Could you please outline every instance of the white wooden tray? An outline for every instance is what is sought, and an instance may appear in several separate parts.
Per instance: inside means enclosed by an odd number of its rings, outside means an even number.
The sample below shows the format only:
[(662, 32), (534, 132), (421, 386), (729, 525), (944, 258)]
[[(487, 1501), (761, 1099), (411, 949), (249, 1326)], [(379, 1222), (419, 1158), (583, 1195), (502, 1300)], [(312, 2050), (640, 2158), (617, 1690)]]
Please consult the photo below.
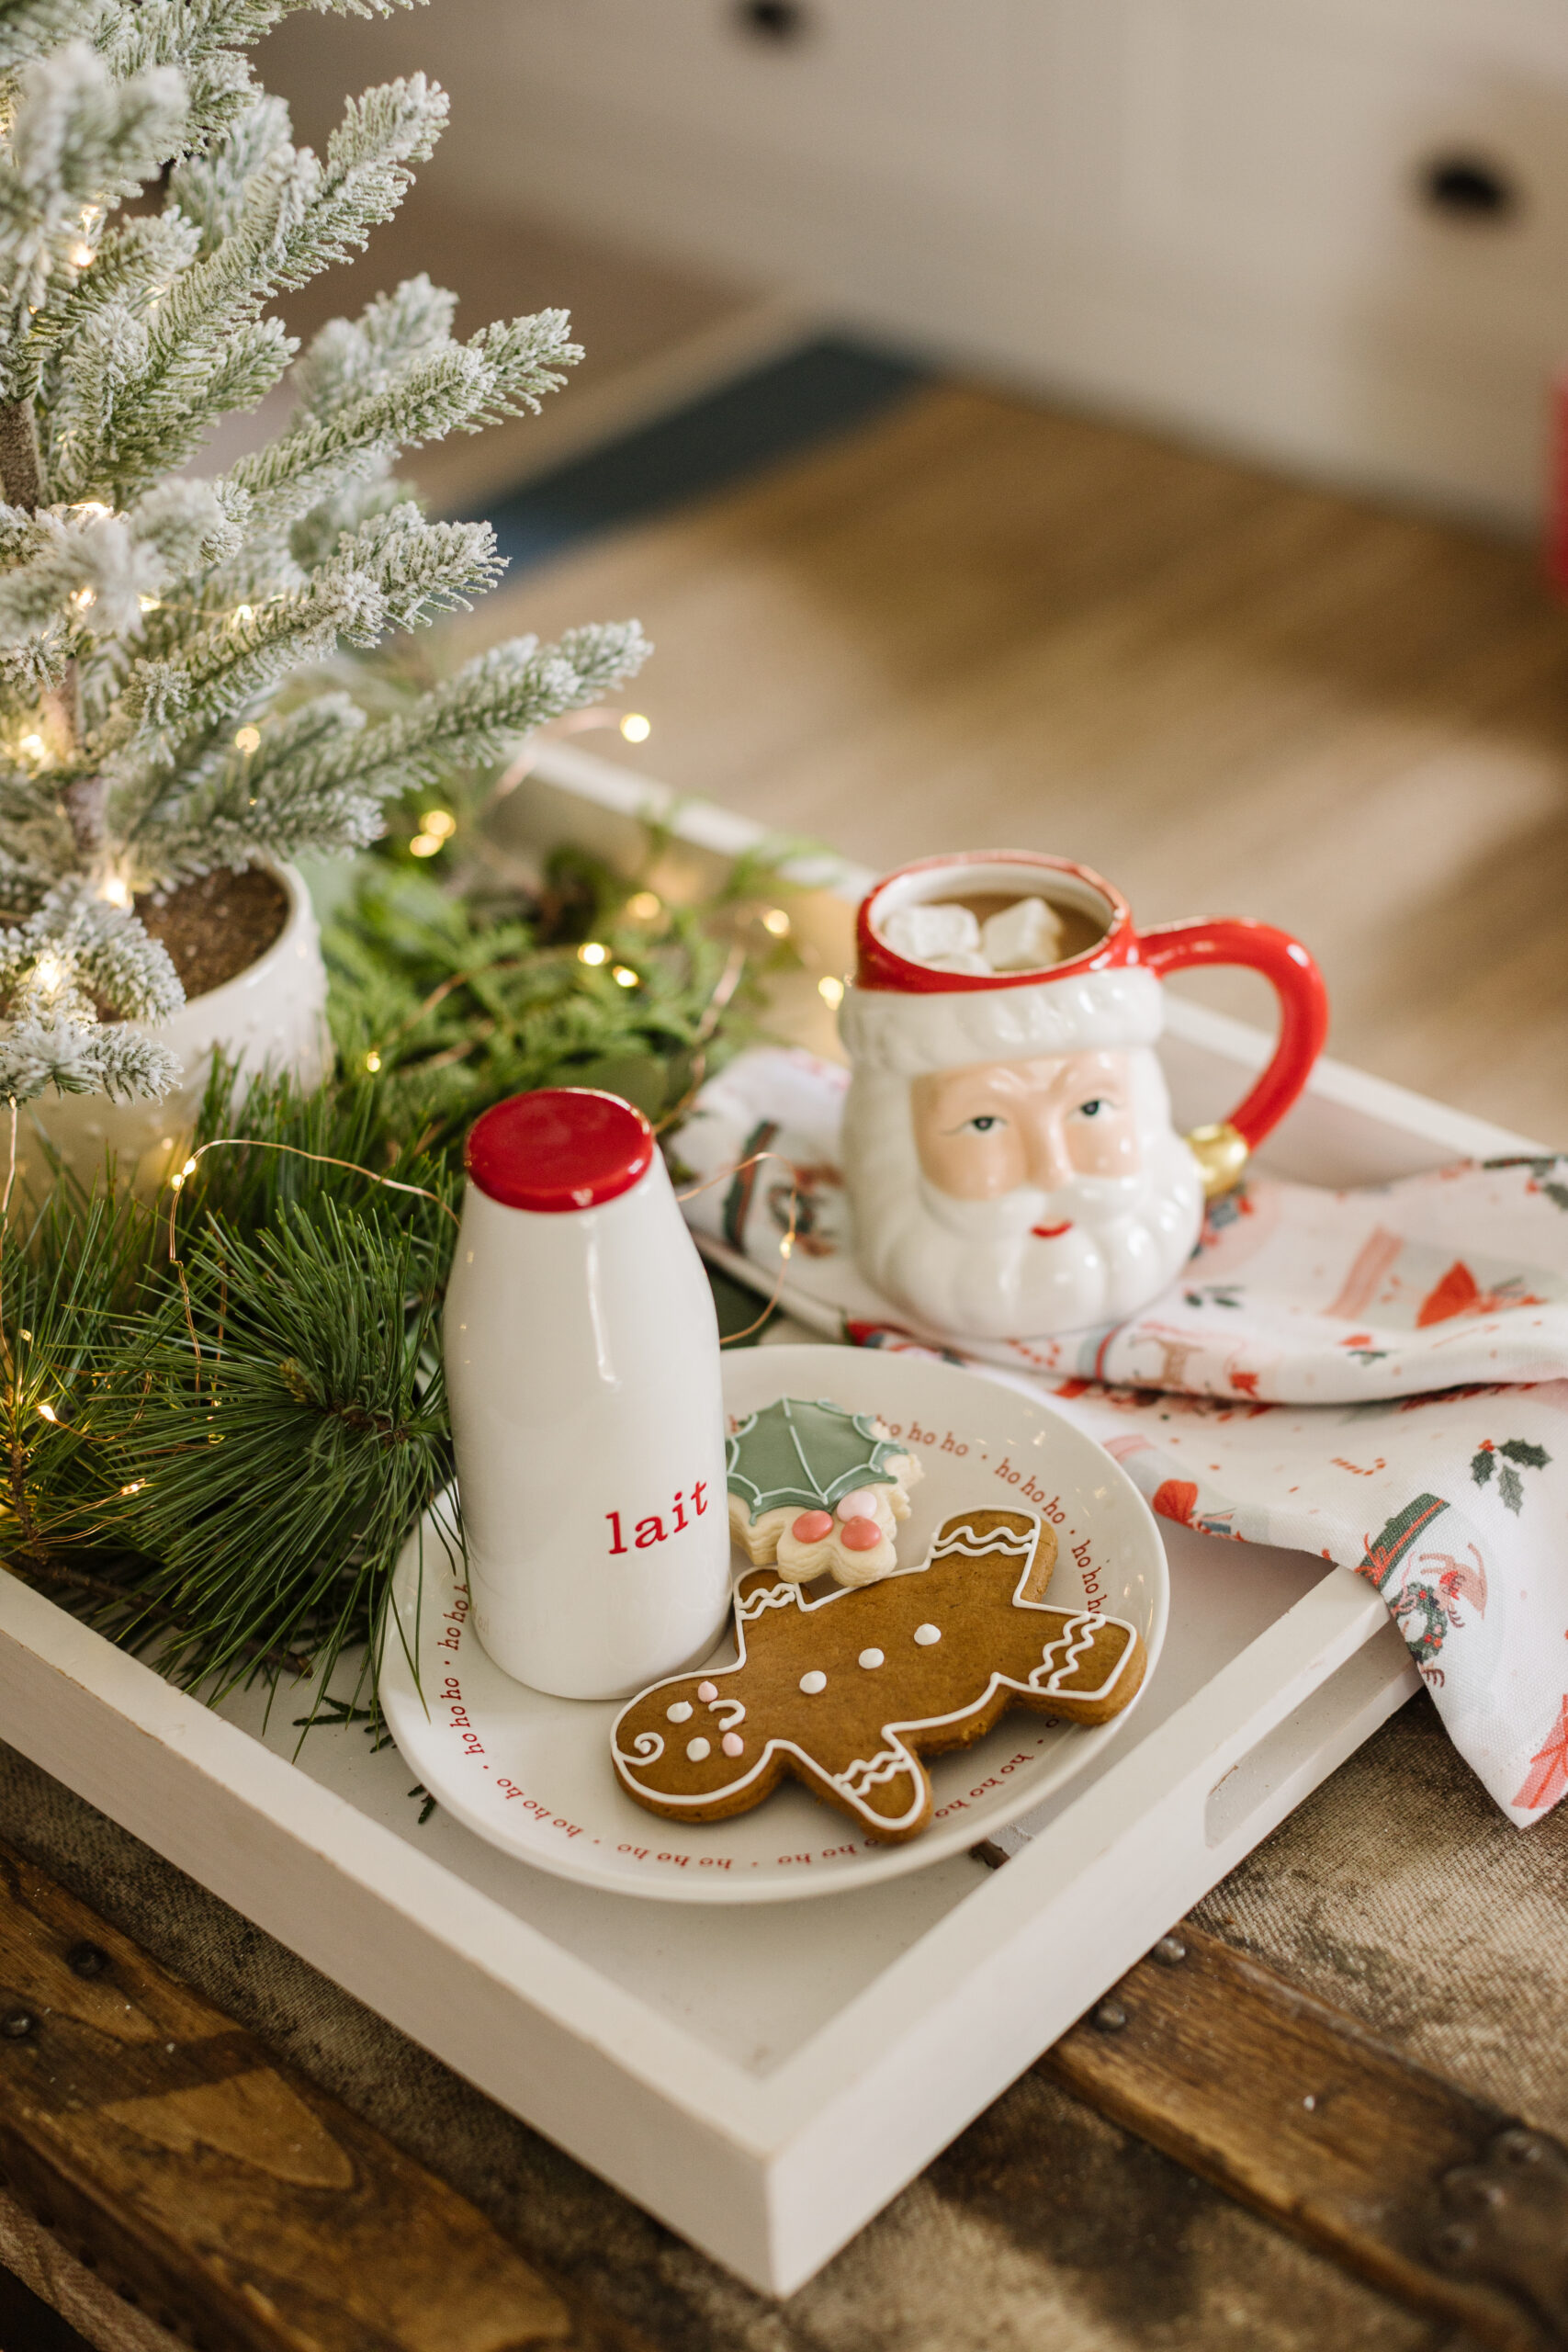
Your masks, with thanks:
[[(1407, 1653), (1370, 1586), (1310, 1556), (1213, 1541), (1170, 1525), (1171, 1629), (1146, 1696), (1087, 1771), (1003, 1837), (1013, 1857), (998, 1871), (964, 1853), (886, 1883), (805, 1904), (720, 1910), (629, 1900), (523, 1868), (439, 1812), (423, 1828), (396, 1751), (373, 1752), (359, 1728), (313, 1731), (295, 1761), (294, 1708), (280, 1697), (263, 1737), (259, 1700), (211, 1713), (17, 1581), (0, 1574), (0, 1725), (6, 1739), (724, 2264), (766, 2292), (786, 2294), (808, 2277), (1417, 1687)], [(1271, 1165), (1306, 1180), (1339, 1183), (1387, 1179), (1456, 1157), (1529, 1148), (1520, 1138), (1328, 1063), (1269, 1148)], [(512, 845), (525, 851), (571, 834), (629, 864), (641, 849), (636, 817), (656, 797), (642, 781), (576, 751), (554, 748), (507, 806)], [(1268, 1049), (1260, 1033), (1175, 1002), (1166, 1058), (1181, 1124), (1219, 1115)], [(831, 1051), (830, 1020), (815, 981), (848, 966), (851, 908), (867, 877), (834, 867), (789, 905), (808, 968), (785, 995), (799, 1042)], [(718, 810), (687, 806), (660, 887), (672, 892), (755, 843), (755, 829)]]

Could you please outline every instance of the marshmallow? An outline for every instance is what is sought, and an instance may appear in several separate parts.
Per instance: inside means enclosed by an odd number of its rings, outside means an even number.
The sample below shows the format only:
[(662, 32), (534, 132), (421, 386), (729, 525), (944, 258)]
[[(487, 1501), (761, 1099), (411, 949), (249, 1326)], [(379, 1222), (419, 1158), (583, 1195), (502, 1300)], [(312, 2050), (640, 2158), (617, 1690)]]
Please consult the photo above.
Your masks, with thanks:
[(980, 926), (972, 911), (957, 903), (938, 902), (900, 907), (888, 916), (881, 933), (886, 944), (897, 955), (914, 962), (930, 963), (937, 959), (976, 954), (980, 945)]
[(1057, 911), (1038, 896), (1021, 899), (987, 920), (981, 933), (984, 954), (991, 968), (998, 972), (1043, 968), (1059, 960), (1062, 947), (1062, 922)]

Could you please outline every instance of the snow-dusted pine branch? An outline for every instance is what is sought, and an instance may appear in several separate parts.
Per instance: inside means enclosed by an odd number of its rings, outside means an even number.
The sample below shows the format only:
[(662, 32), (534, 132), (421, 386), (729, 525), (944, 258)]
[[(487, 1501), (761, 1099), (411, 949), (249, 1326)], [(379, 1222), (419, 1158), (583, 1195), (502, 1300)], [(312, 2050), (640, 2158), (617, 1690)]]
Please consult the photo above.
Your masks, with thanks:
[(396, 206), (446, 121), (446, 94), (416, 74), (351, 100), (322, 157), (294, 143), (287, 107), (257, 86), (244, 51), (298, 4), (378, 16), (408, 0), (8, 0), (0, 9), (0, 1099), (24, 1100), (45, 1086), (159, 1092), (173, 1071), (164, 1049), (130, 1024), (164, 1020), (182, 1000), (174, 967), (135, 918), (134, 897), (222, 868), (358, 847), (377, 835), (383, 802), (456, 757), (488, 761), (551, 716), (593, 699), (637, 668), (646, 650), (635, 624), (576, 631), (553, 649), (525, 639), (494, 649), (398, 716), (373, 725), (336, 689), (274, 709), (284, 684), (336, 651), (423, 625), (484, 591), (502, 569), (488, 526), (427, 522), (392, 467), (406, 448), (536, 408), (581, 355), (555, 311), (454, 336), (454, 299), (420, 276), (320, 331), (293, 371), (294, 414), (272, 444), (205, 481), (183, 473), (221, 415), (254, 405), (286, 377), (298, 349), (270, 304), (359, 246)]

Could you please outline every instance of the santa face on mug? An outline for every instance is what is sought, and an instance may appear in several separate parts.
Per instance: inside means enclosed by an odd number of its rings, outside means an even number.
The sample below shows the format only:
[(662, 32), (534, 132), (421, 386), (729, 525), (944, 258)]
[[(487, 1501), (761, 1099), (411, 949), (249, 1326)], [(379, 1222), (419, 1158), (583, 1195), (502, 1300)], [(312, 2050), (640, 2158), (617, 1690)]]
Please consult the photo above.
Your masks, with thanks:
[[(1027, 1339), (1111, 1324), (1139, 1309), (1174, 1280), (1194, 1246), (1202, 1216), (1202, 1180), (1192, 1153), (1173, 1130), (1165, 1080), (1146, 1035), (1159, 1020), (1154, 983), (1144, 974), (1097, 992), (1119, 1001), (1069, 1008), (1090, 1017), (1056, 1019), (1057, 1002), (1040, 991), (1053, 1018), (1032, 1022), (1022, 991), (942, 999), (861, 996), (852, 1022), (855, 1072), (846, 1115), (846, 1159), (856, 1223), (856, 1257), (875, 1284), (933, 1329), (978, 1337)], [(1030, 1029), (1067, 1051), (1028, 1051)]]

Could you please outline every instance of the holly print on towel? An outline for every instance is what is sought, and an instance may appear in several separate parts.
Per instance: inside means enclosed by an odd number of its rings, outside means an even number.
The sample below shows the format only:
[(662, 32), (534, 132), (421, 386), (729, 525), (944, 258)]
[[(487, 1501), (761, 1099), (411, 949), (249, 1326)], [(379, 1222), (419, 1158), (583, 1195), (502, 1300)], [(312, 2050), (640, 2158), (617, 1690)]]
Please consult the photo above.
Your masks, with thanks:
[(1491, 1440), (1483, 1441), (1471, 1464), (1471, 1475), (1476, 1486), (1488, 1487), (1496, 1472), (1496, 1489), (1500, 1501), (1516, 1515), (1521, 1511), (1526, 1489), (1519, 1474), (1521, 1468), (1544, 1469), (1552, 1457), (1540, 1446), (1523, 1440), (1510, 1439), (1495, 1446)]

